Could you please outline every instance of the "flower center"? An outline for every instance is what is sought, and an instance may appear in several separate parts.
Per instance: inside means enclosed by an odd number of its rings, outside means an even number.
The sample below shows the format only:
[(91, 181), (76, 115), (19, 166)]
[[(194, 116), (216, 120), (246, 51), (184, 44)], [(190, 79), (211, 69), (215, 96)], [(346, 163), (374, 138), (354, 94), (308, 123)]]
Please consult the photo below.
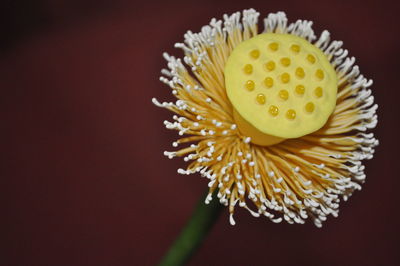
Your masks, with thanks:
[(337, 89), (337, 76), (335, 71), (328, 59), (321, 50), (306, 40), (297, 36), (288, 34), (267, 33), (258, 35), (239, 44), (232, 52), (227, 61), (224, 72), (227, 94), (234, 107), (234, 119), (243, 134), (251, 137), (253, 143), (261, 145), (272, 145), (289, 138), (298, 138), (316, 131), (324, 125), (335, 108)]

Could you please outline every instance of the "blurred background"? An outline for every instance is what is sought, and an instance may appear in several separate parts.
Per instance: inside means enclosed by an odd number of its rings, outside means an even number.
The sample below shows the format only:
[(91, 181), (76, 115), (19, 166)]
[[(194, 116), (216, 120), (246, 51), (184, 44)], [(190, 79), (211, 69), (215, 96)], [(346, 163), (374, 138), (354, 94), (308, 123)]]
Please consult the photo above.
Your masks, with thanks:
[(207, 186), (207, 181), (197, 175), (187, 176), (177, 175), (176, 168), (184, 166), (180, 159), (169, 160), (162, 155), (163, 151), (173, 149), (170, 143), (178, 137), (176, 132), (167, 131), (161, 123), (172, 114), (151, 105), (151, 98), (155, 96), (162, 100), (172, 100), (169, 88), (158, 81), (160, 71), (166, 64), (161, 56), (164, 51), (181, 55), (172, 45), (181, 41), (186, 30), (198, 31), (214, 17), (251, 7), (256, 8), (264, 18), (269, 12), (285, 11), (292, 22), (300, 18), (313, 21), (317, 34), (327, 28), (335, 39), (343, 40), (351, 56), (355, 56), (363, 74), (374, 80), (373, 91), (379, 107), (379, 124), (375, 132), (381, 143), (373, 160), (366, 162), (367, 181), (362, 190), (341, 206), (339, 218), (330, 217), (321, 230), (309, 223), (305, 225), (274, 224), (265, 219), (257, 219), (239, 208), (236, 215), (237, 226), (230, 226), (226, 210), (188, 265), (398, 265), (399, 210), (397, 189), (400, 185), (398, 168), (399, 90), (399, 55), (398, 6), (395, 1), (210, 1), (95, 1), (91, 0), (53, 1), (2, 1), (0, 19), (0, 118), (1, 123), (0, 232), (0, 265), (153, 265), (157, 263), (189, 217), (195, 204)]

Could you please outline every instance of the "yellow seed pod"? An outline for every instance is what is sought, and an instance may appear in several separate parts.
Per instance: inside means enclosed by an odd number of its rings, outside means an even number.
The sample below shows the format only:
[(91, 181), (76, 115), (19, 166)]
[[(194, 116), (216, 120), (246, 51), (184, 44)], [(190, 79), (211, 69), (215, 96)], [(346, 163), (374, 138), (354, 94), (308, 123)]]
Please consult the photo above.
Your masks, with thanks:
[[(288, 34), (264, 33), (242, 42), (234, 48), (226, 63), (224, 73), (227, 94), (234, 108), (234, 117), (239, 129), (244, 135), (252, 137), (252, 142), (261, 145), (272, 145), (288, 138), (297, 138), (315, 132), (324, 125), (335, 108), (337, 91), (337, 76), (335, 71), (328, 59), (321, 50), (303, 38)], [(262, 86), (242, 86), (250, 80)]]

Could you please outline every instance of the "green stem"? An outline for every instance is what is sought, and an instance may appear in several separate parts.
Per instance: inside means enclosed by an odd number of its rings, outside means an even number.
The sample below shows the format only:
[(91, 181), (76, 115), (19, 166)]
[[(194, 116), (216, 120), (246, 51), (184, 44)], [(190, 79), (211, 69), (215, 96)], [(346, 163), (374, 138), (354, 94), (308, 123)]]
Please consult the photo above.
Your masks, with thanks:
[(203, 202), (205, 197), (202, 197), (198, 203), (195, 210), (192, 215), (192, 216), (180, 234), (164, 257), (159, 265), (161, 266), (182, 265), (189, 260), (201, 243), (218, 218), (224, 206), (215, 198), (207, 205)]

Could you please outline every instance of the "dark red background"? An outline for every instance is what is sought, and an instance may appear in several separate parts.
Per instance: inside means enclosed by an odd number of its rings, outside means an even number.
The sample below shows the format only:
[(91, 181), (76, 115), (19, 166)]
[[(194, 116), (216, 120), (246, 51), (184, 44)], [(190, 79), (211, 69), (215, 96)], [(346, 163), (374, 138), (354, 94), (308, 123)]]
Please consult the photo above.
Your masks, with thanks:
[(263, 16), (284, 9), (292, 22), (299, 18), (313, 20), (318, 33), (325, 28), (331, 31), (333, 37), (344, 41), (345, 45), (356, 58), (363, 74), (374, 80), (373, 91), (379, 107), (379, 125), (375, 132), (381, 143), (373, 160), (367, 163), (367, 183), (346, 203), (342, 204), (339, 218), (330, 218), (321, 230), (308, 223), (304, 225), (273, 224), (266, 219), (256, 219), (240, 209), (236, 214), (237, 226), (229, 226), (227, 212), (223, 215), (189, 265), (396, 265), (399, 233), (399, 140), (397, 131), (399, 120), (399, 16), (395, 1), (231, 1), (176, 1), (172, 3), (141, 1), (46, 1), (4, 1), (2, 5), (0, 57), (1, 163), (0, 192), (0, 265), (155, 265), (190, 215), (194, 205), (206, 187), (206, 181), (198, 176), (180, 176), (175, 170), (184, 164), (178, 159), (168, 160), (162, 154), (178, 134), (165, 130), (162, 123), (171, 113), (152, 106), (151, 97), (156, 96), (160, 99), (171, 99), (169, 88), (158, 81), (159, 70), (166, 65), (161, 56), (163, 50), (178, 54), (172, 45), (181, 40), (185, 30), (197, 31), (213, 17), (254, 6)]

